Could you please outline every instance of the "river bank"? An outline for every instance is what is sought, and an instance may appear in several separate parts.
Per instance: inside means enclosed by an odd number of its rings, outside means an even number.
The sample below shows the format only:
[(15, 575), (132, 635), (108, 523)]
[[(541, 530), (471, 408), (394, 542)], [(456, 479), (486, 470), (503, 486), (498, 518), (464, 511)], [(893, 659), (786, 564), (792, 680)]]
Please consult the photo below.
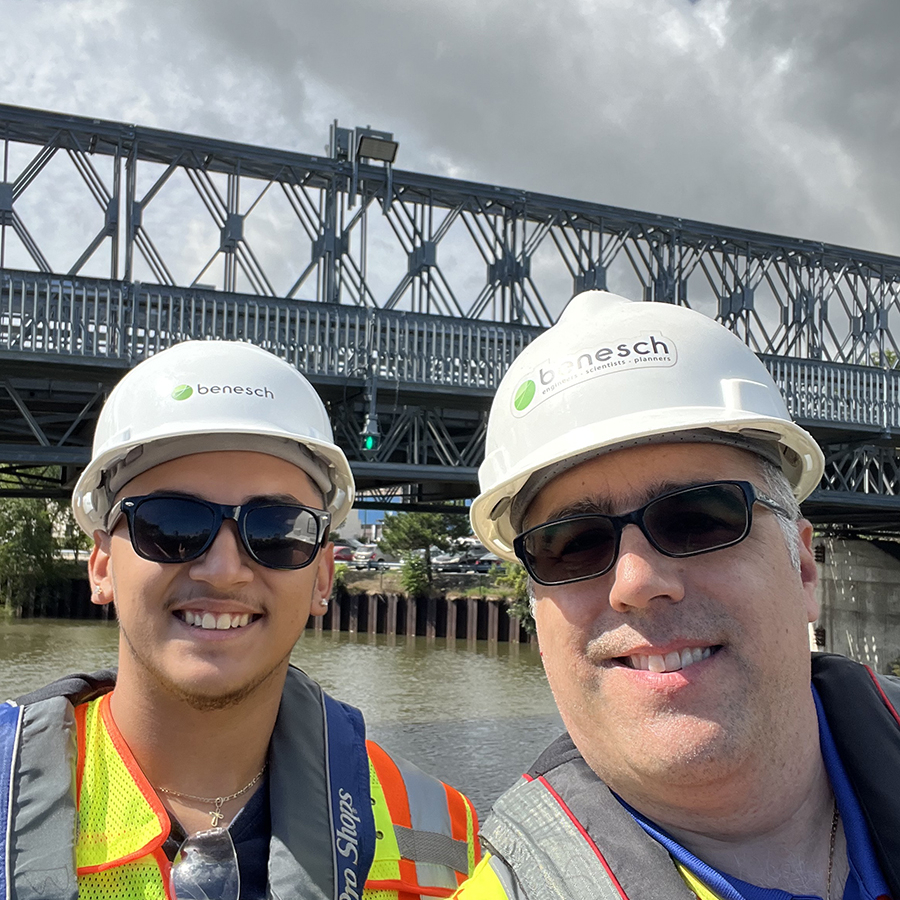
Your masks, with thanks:
[[(526, 643), (532, 638), (523, 623), (508, 606), (509, 586), (497, 585), (490, 573), (435, 574), (430, 596), (411, 599), (404, 594), (398, 569), (362, 570), (342, 569), (340, 581), (335, 588), (329, 610), (324, 617), (310, 618), (307, 628), (319, 632), (338, 632), (423, 637), (430, 641), (441, 639), (497, 642)], [(106, 621), (116, 617), (112, 605), (97, 606), (91, 602), (90, 587), (86, 579), (69, 579), (45, 586), (25, 602), (7, 610), (7, 614), (22, 619), (38, 618)]]

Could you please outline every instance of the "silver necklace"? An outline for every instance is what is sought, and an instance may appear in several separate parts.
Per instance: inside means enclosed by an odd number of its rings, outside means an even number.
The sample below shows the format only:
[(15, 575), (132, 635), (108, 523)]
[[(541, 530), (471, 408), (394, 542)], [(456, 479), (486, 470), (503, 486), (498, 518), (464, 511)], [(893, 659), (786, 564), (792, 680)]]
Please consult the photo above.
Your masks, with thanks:
[(837, 830), (839, 819), (839, 813), (836, 801), (834, 797), (833, 804), (833, 813), (831, 827), (829, 851), (826, 886), (826, 896), (825, 900), (832, 900), (831, 895), (832, 885), (833, 869)]
[[(197, 796), (162, 788), (156, 789), (161, 793), (181, 799), (190, 800), (206, 804), (214, 804), (214, 808), (207, 813), (211, 816), (211, 827), (215, 828), (224, 815), (221, 811), (224, 804), (244, 794), (259, 781), (266, 769), (267, 763), (246, 785), (236, 792), (229, 795), (210, 798)], [(830, 882), (830, 866), (829, 868), (829, 884)]]

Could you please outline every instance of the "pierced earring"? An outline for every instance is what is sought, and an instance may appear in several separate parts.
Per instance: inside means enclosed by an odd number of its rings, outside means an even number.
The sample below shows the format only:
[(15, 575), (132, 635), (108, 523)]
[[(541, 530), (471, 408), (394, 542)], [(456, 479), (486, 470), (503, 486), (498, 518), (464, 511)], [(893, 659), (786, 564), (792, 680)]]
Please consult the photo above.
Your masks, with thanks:
[(96, 585), (94, 588), (94, 593), (98, 595), (102, 593), (102, 589), (100, 585)]
[(325, 610), (327, 610), (329, 603), (329, 602), (328, 598), (321, 598), (320, 603), (321, 607)]

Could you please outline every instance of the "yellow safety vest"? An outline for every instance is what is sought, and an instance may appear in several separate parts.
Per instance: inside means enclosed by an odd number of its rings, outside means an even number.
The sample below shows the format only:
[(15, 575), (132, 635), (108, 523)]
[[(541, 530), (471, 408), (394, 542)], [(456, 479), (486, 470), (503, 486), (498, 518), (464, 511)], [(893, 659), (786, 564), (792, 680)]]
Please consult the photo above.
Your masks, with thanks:
[[(174, 900), (168, 891), (170, 864), (162, 848), (172, 827), (167, 813), (118, 730), (109, 709), (110, 693), (75, 708), (78, 745), (76, 784), (78, 827), (75, 851), (80, 900)], [(423, 775), (414, 767), (392, 758), (377, 745), (368, 741), (371, 796), (376, 830), (375, 856), (363, 894), (364, 900), (412, 900), (419, 897), (449, 897), (473, 870), (478, 857), (477, 818), (468, 800), (456, 791)], [(428, 818), (444, 817), (444, 831), (451, 830), (451, 836), (427, 828)], [(432, 847), (421, 847), (423, 831), (438, 839)]]
[[(516, 890), (513, 886), (508, 869), (500, 860), (487, 853), (476, 868), (471, 879), (465, 882), (454, 896), (453, 900), (507, 900), (511, 900)], [(694, 874), (680, 863), (676, 863), (676, 867), (687, 885), (699, 900), (724, 900)], [(564, 885), (560, 888), (564, 890)]]
[(172, 828), (167, 813), (121, 736), (111, 716), (109, 704), (110, 694), (75, 708), (78, 743), (76, 778), (76, 801), (78, 813), (78, 827), (75, 851), (80, 900), (104, 900), (115, 897), (145, 900), (173, 900), (167, 889), (170, 864), (161, 848)]
[[(450, 787), (426, 776), (403, 760), (393, 758), (374, 742), (366, 742), (370, 763), (371, 788), (376, 832), (375, 858), (370, 869), (364, 896), (374, 892), (397, 892), (400, 900), (413, 896), (450, 897), (475, 868), (480, 856), (477, 817), (468, 799)], [(423, 839), (434, 844), (429, 854), (417, 846)], [(435, 844), (439, 830), (450, 835), (451, 840)]]

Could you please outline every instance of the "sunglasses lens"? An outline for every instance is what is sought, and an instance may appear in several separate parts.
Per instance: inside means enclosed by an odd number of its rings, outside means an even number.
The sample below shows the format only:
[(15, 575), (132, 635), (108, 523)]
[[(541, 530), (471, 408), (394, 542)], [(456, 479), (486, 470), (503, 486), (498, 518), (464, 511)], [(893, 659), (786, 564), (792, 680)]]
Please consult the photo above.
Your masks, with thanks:
[(132, 516), (133, 527), (132, 538), (135, 549), (144, 558), (159, 562), (178, 562), (196, 558), (206, 544), (215, 525), (216, 517), (213, 511), (204, 505), (189, 498), (162, 497), (156, 498), (151, 497), (139, 503)]
[(265, 566), (284, 569), (299, 568), (307, 564), (316, 553), (319, 542), (319, 526), (315, 516), (308, 510), (292, 506), (266, 506), (253, 509), (248, 512), (245, 523), (245, 530), (249, 546), (256, 559)]
[(727, 547), (742, 541), (749, 534), (751, 497), (744, 492), (751, 488), (743, 483), (717, 482), (676, 492), (651, 502), (644, 507), (622, 516), (584, 515), (545, 524), (527, 532), (518, 539), (517, 548), (533, 578), (544, 585), (562, 584), (603, 575), (614, 565), (617, 551), (617, 528), (638, 523), (659, 552), (674, 557), (689, 556)]
[(685, 556), (725, 547), (738, 542), (746, 536), (749, 526), (749, 516), (747, 500), (741, 487), (736, 484), (720, 483), (698, 487), (661, 498), (646, 507), (643, 519), (645, 527), (663, 552), (675, 556)]
[(585, 516), (548, 524), (533, 531), (525, 536), (523, 546), (533, 578), (545, 584), (563, 583), (602, 574), (611, 566), (615, 556), (616, 534), (610, 521), (602, 517)]
[(238, 900), (240, 893), (240, 880), (236, 850), (228, 830), (219, 828), (195, 834), (186, 840), (177, 853), (171, 869), (171, 894), (178, 900)]

